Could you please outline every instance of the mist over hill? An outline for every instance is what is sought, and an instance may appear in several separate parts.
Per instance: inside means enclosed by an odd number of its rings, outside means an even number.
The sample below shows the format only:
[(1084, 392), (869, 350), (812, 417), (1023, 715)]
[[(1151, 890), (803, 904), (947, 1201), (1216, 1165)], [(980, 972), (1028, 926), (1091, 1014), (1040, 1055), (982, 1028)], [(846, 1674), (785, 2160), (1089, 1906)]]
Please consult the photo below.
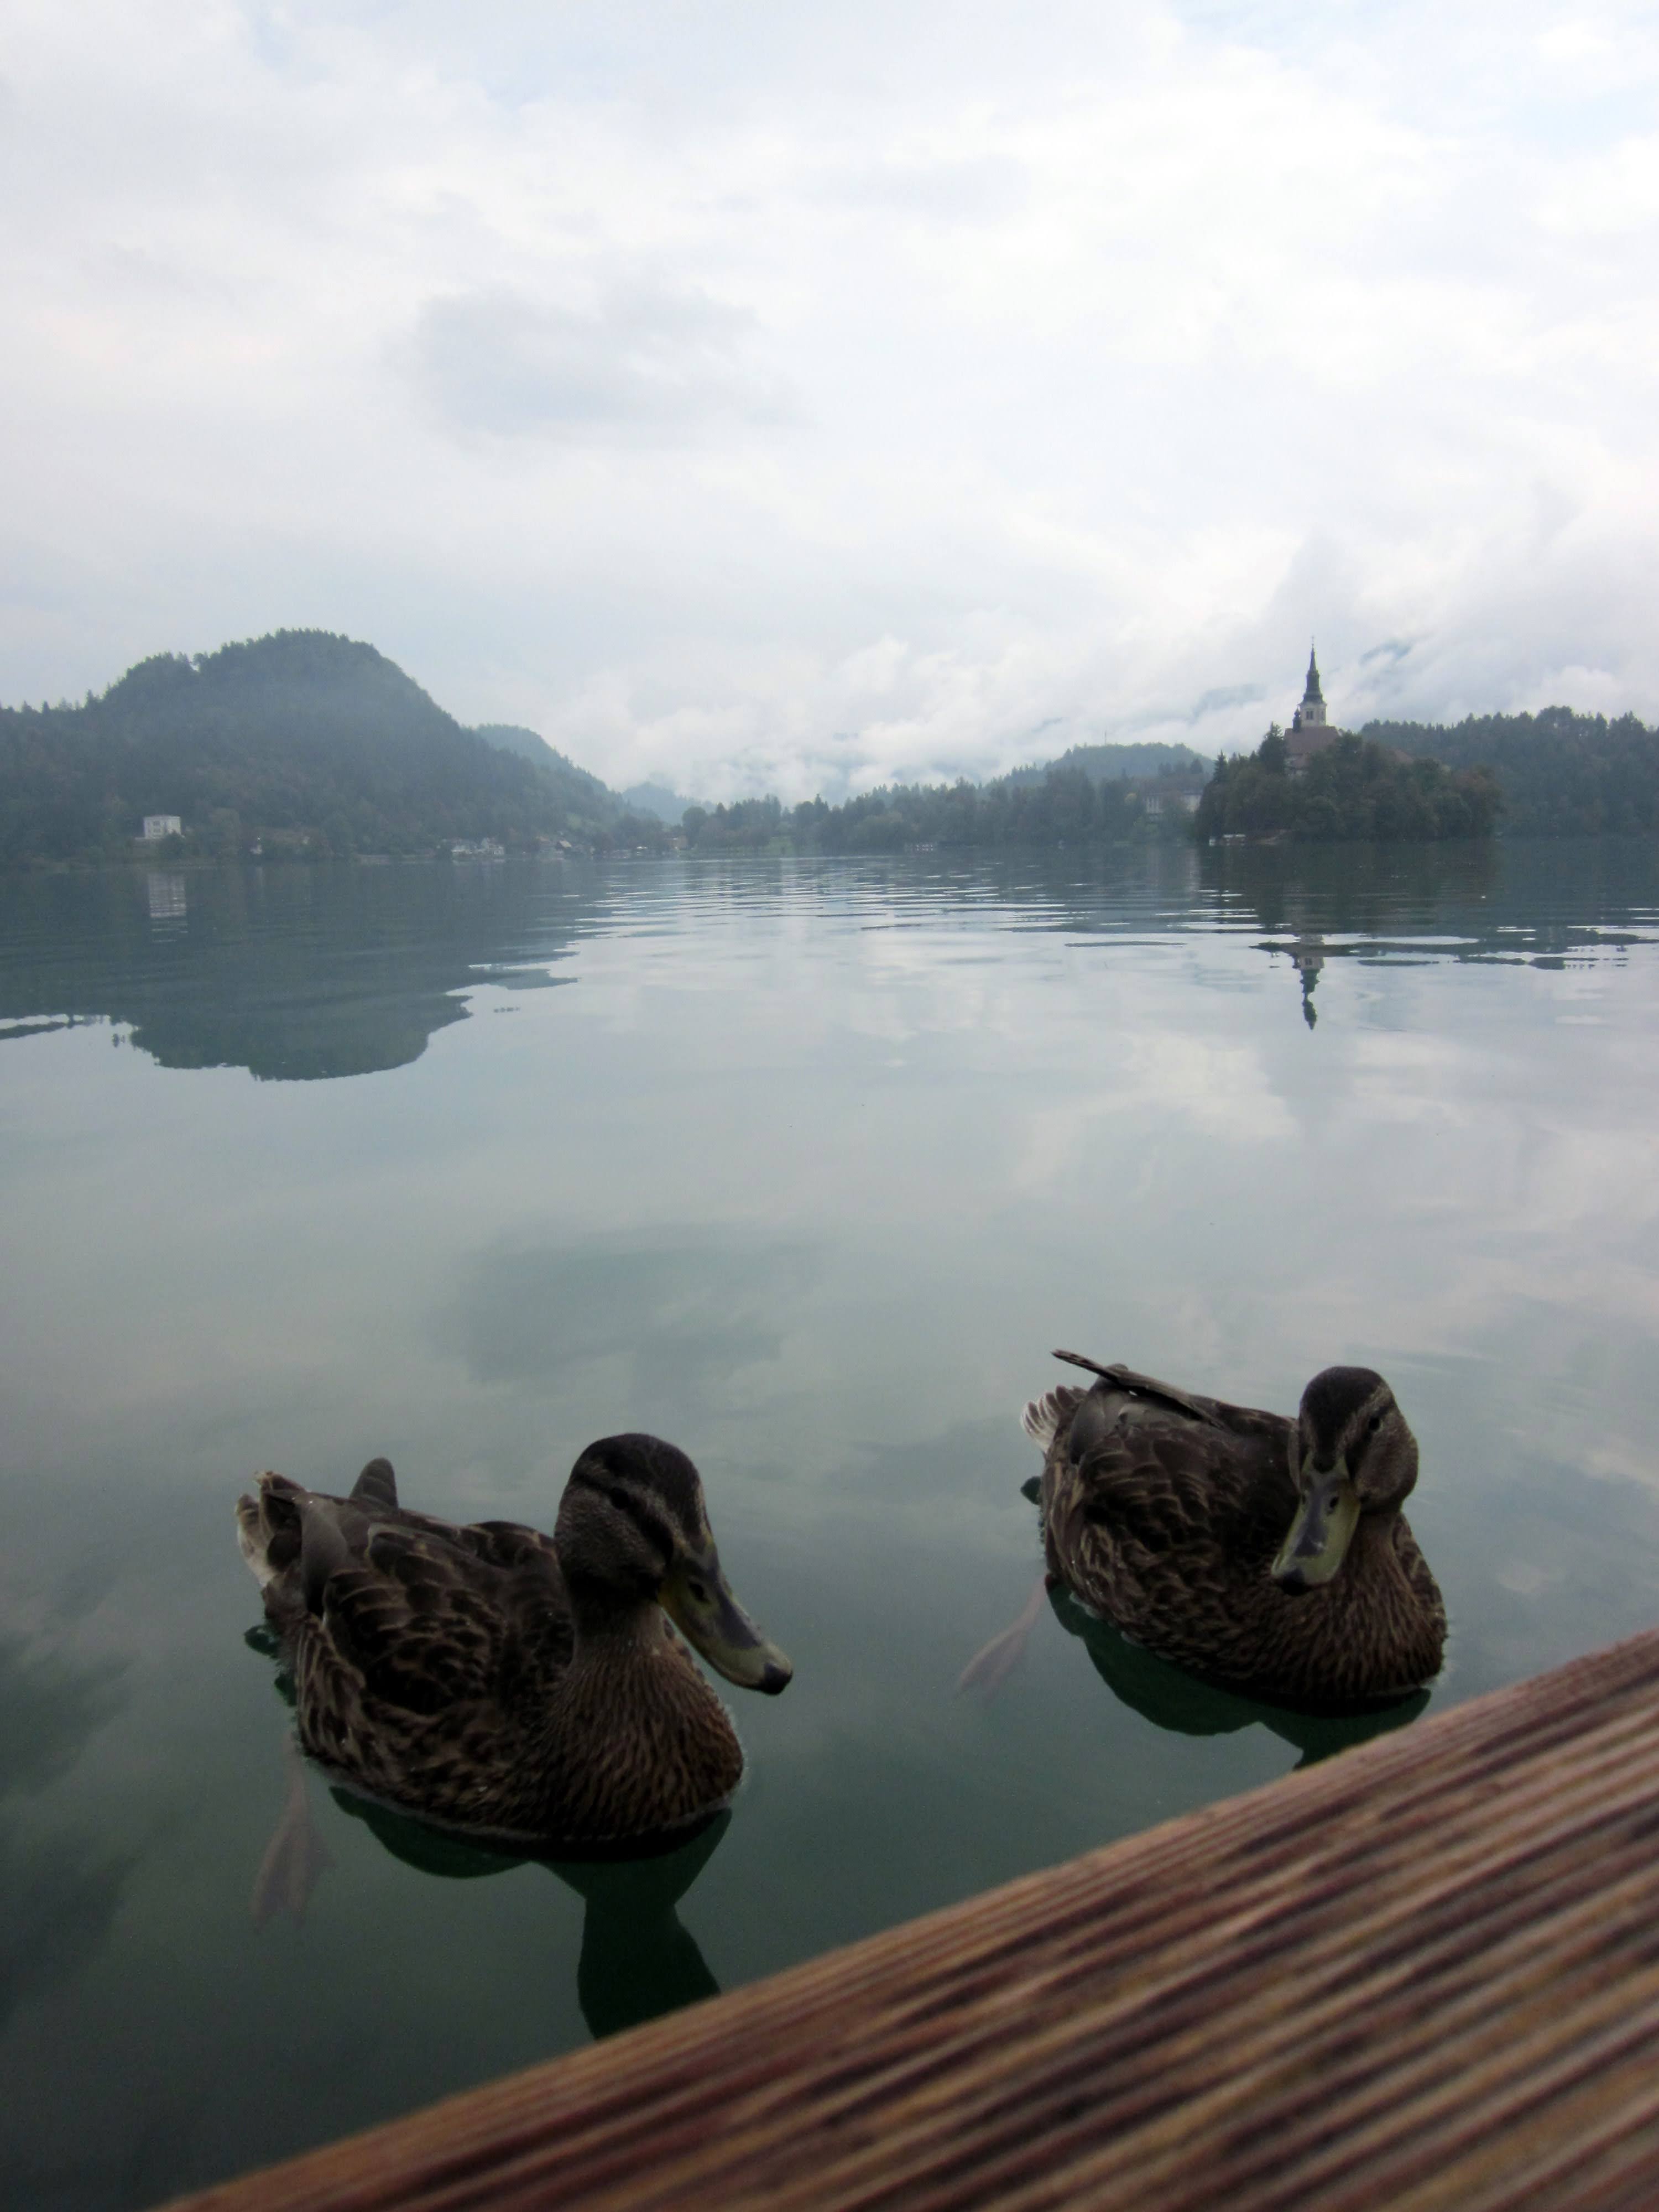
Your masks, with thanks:
[[(428, 854), (457, 842), (489, 839), (510, 850), (532, 850), (552, 839), (585, 849), (659, 846), (692, 804), (668, 784), (643, 781), (618, 793), (521, 725), (490, 724), (468, 730), (374, 646), (322, 630), (286, 630), (198, 655), (155, 654), (79, 706), (0, 708), (0, 865), (130, 860), (145, 816), (178, 816), (182, 835), (145, 850), (171, 857), (339, 858)], [(986, 789), (1006, 793), (966, 819), (956, 800), (951, 826), (969, 837), (1060, 834), (1049, 785), (1055, 774), (1077, 790), (1201, 773), (1200, 756), (1178, 744), (1077, 746), (1061, 762), (1018, 770)], [(938, 824), (915, 819), (917, 802), (866, 793), (836, 809), (815, 801), (795, 834), (804, 848), (828, 850), (890, 845), (902, 817), (910, 838), (934, 834)], [(775, 801), (744, 801), (769, 815)], [(1099, 827), (1121, 810), (1106, 805)]]
[[(1211, 764), (1182, 743), (1092, 744), (982, 783), (883, 787), (830, 807), (819, 799), (787, 810), (769, 797), (705, 807), (653, 781), (617, 793), (524, 726), (492, 724), (468, 730), (374, 647), (320, 630), (286, 631), (198, 655), (153, 655), (81, 706), (0, 708), (0, 866), (131, 860), (145, 816), (178, 816), (182, 836), (141, 848), (151, 857), (315, 859), (428, 854), (481, 839), (523, 853), (558, 842), (581, 850), (658, 849), (683, 837), (693, 850), (882, 851), (906, 847), (1118, 842), (1186, 836)], [(1659, 730), (1553, 708), (1536, 714), (1474, 716), (1455, 726), (1370, 723), (1364, 801), (1304, 783), (1286, 798), (1266, 769), (1276, 808), (1257, 805), (1244, 761), (1229, 766), (1225, 832), (1304, 836), (1483, 834), (1496, 805), (1509, 835), (1659, 831)], [(1432, 777), (1430, 761), (1455, 772), (1457, 793), (1480, 799), (1469, 824)], [(1459, 828), (1420, 823), (1425, 794), (1459, 814)], [(1212, 780), (1200, 830), (1219, 835), (1220, 777)], [(1404, 754), (1421, 765), (1408, 790), (1390, 763)], [(1492, 806), (1468, 779), (1490, 770)], [(1401, 789), (1382, 806), (1382, 784)]]
[(1185, 744), (1152, 741), (1075, 744), (1054, 761), (1017, 769), (997, 781), (1013, 786), (1040, 783), (1053, 771), (1076, 771), (1084, 774), (1096, 787), (1110, 781), (1193, 775), (1201, 777), (1209, 774), (1211, 762)]
[(678, 825), (687, 810), (695, 802), (663, 784), (653, 781), (641, 781), (625, 787), (620, 794), (624, 804), (635, 813), (649, 814), (671, 827)]

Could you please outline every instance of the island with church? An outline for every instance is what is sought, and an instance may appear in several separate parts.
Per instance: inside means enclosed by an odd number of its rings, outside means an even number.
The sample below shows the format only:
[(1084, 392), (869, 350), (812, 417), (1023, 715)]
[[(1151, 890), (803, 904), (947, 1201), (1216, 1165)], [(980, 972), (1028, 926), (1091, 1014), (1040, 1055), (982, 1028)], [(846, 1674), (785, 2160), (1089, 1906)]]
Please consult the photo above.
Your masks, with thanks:
[(1491, 769), (1480, 762), (1454, 768), (1425, 750), (1415, 754), (1371, 732), (1346, 732), (1329, 722), (1315, 650), (1311, 648), (1304, 692), (1286, 731), (1274, 723), (1253, 753), (1219, 757), (1195, 812), (1194, 833), (1203, 842), (1479, 838), (1492, 835), (1503, 805), (1503, 793)]

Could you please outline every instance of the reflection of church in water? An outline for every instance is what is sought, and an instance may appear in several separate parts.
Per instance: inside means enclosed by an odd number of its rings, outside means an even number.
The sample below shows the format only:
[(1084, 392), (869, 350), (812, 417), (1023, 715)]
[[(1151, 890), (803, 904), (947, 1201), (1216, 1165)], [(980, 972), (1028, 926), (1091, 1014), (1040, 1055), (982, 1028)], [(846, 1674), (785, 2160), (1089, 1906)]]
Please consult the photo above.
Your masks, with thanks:
[[(1329, 746), (1342, 732), (1328, 722), (1314, 647), (1310, 645), (1310, 653), (1303, 699), (1293, 714), (1286, 738), (1288, 771), (1293, 775), (1304, 772), (1310, 757)], [(1310, 1030), (1317, 1022), (1313, 994), (1326, 957), (1322, 937), (1303, 933), (1287, 948), (1301, 981), (1304, 1018)]]
[(1325, 945), (1322, 936), (1301, 934), (1286, 949), (1301, 981), (1303, 1015), (1309, 1029), (1314, 1029), (1317, 1021), (1317, 1012), (1314, 1004), (1314, 993), (1325, 958)]

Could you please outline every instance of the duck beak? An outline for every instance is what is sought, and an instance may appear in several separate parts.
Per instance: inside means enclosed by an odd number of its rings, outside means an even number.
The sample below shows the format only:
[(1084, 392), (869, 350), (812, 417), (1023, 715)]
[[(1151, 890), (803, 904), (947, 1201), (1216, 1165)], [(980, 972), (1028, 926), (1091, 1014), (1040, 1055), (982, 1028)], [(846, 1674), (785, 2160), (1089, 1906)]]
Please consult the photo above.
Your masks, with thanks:
[(783, 1652), (765, 1638), (733, 1596), (712, 1546), (703, 1555), (677, 1558), (659, 1593), (659, 1603), (693, 1646), (727, 1680), (738, 1686), (777, 1695), (791, 1680), (793, 1668)]
[(1327, 1474), (1310, 1470), (1300, 1507), (1271, 1571), (1273, 1581), (1288, 1594), (1298, 1594), (1330, 1582), (1340, 1571), (1358, 1522), (1360, 1510), (1358, 1495), (1345, 1462), (1340, 1461)]

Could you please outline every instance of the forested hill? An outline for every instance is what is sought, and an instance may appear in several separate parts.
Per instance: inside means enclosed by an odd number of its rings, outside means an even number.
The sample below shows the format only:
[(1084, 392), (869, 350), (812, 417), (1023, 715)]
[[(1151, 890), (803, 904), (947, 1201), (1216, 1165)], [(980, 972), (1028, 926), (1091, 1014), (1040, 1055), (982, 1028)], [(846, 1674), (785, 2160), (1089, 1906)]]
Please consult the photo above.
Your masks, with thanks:
[(623, 825), (622, 804), (604, 784), (546, 745), (532, 759), (465, 728), (374, 647), (320, 631), (286, 631), (192, 658), (165, 653), (141, 662), (100, 696), (79, 707), (0, 708), (0, 862), (127, 856), (145, 814), (177, 814), (185, 824), (185, 848), (230, 856), (260, 840), (270, 853), (428, 852), (444, 840), (494, 838), (519, 848), (558, 834), (601, 844)]
[(1362, 735), (1401, 752), (1437, 759), (1455, 770), (1490, 767), (1503, 794), (1504, 831), (1512, 836), (1564, 836), (1659, 831), (1659, 731), (1629, 714), (1613, 720), (1555, 706), (1535, 714), (1474, 715), (1452, 726), (1402, 722), (1372, 722)]
[(1108, 781), (1148, 781), (1154, 778), (1208, 772), (1209, 760), (1183, 744), (1147, 741), (1077, 744), (1053, 761), (1012, 770), (999, 781), (1010, 787), (1043, 784), (1052, 772), (1081, 772), (1097, 787)]

